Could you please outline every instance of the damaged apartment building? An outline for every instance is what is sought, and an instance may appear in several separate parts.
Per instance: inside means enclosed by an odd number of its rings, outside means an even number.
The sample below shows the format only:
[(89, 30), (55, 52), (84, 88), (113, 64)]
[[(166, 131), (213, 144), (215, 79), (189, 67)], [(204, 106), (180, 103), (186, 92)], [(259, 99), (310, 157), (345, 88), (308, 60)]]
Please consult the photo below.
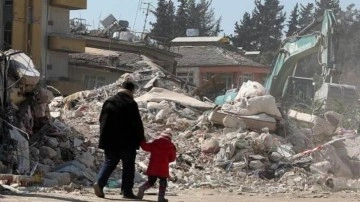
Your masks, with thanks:
[[(67, 82), (68, 72), (68, 53), (83, 52), (85, 49), (85, 40), (69, 34), (69, 14), (70, 10), (81, 9), (86, 9), (87, 5), (87, 0), (76, 0), (72, 1), (52, 0), (47, 1), (37, 0), (0, 0), (0, 7), (0, 46), (1, 50), (0, 54), (1, 58), (0, 62), (1, 68), (0, 82), (1, 86), (0, 95), (0, 105), (1, 145), (2, 149), (1, 158), (3, 163), (0, 170), (5, 166), (9, 166), (19, 174), (28, 174), (30, 170), (30, 166), (28, 158), (29, 152), (29, 145), (28, 140), (30, 136), (38, 132), (43, 125), (49, 121), (49, 113), (47, 107), (48, 102), (53, 98), (52, 93), (47, 89), (46, 84), (49, 84), (55, 87), (63, 85), (63, 81)], [(15, 150), (18, 155), (19, 159), (14, 163), (12, 154)], [(12, 141), (17, 141), (17, 144), (11, 144)], [(16, 149), (10, 147), (17, 145)]]
[(54, 0), (45, 1), (39, 0), (21, 0), (17, 1), (11, 0), (0, 0), (0, 11), (3, 15), (0, 22), (0, 37), (0, 49), (5, 50), (10, 49), (19, 50), (31, 57), (37, 70), (41, 72), (41, 76), (47, 80), (47, 83), (55, 87), (69, 85), (72, 83), (68, 79), (68, 53), (85, 52), (85, 40), (81, 38), (70, 34), (69, 20), (70, 10), (87, 9), (87, 0), (74, 0), (70, 1)]
[[(3, 11), (4, 18), (0, 21), (0, 27), (6, 29), (1, 29), (0, 38), (0, 47), (4, 50), (10, 49), (19, 50), (30, 56), (41, 75), (42, 79), (45, 79), (47, 84), (54, 87), (63, 95), (68, 95), (81, 90), (92, 89), (96, 87), (114, 82), (122, 73), (135, 70), (124, 70), (123, 66), (132, 66), (126, 64), (127, 60), (125, 56), (124, 61), (121, 54), (129, 55), (133, 52), (135, 57), (142, 55), (148, 57), (171, 73), (175, 65), (175, 58), (181, 55), (156, 48), (146, 46), (145, 43), (135, 43), (92, 36), (77, 35), (70, 32), (69, 14), (70, 10), (86, 9), (87, 5), (87, 0), (75, 0), (71, 1), (53, 0), (48, 1), (34, 0), (33, 1), (27, 0), (16, 1), (8, 0), (1, 0), (0, 4)], [(106, 63), (102, 63), (95, 65), (85, 64), (84, 61), (75, 60), (76, 53), (85, 53), (85, 47), (109, 50), (115, 51), (119, 51), (120, 57), (116, 57), (112, 54), (109, 59), (107, 56)], [(96, 64), (96, 60), (91, 63)], [(91, 56), (95, 53), (89, 53)]]

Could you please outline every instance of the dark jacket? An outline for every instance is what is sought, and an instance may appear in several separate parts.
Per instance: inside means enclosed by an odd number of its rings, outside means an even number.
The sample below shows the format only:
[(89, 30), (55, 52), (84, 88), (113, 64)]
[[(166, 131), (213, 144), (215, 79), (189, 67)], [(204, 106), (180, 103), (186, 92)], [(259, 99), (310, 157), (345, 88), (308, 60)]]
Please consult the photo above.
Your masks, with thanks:
[(149, 176), (164, 177), (168, 178), (169, 176), (169, 163), (175, 161), (176, 157), (176, 149), (174, 145), (171, 141), (171, 139), (165, 136), (159, 136), (158, 138), (151, 142), (146, 143), (148, 142), (142, 141), (141, 144), (141, 148), (145, 151), (147, 151), (151, 153), (150, 160), (146, 173)]
[(138, 149), (141, 141), (145, 140), (144, 134), (144, 130), (143, 125), (136, 101), (133, 98), (126, 90), (124, 90), (109, 98), (104, 102), (100, 116), (99, 120), (100, 122), (100, 131), (99, 148), (106, 150), (118, 151), (125, 150), (134, 149)]

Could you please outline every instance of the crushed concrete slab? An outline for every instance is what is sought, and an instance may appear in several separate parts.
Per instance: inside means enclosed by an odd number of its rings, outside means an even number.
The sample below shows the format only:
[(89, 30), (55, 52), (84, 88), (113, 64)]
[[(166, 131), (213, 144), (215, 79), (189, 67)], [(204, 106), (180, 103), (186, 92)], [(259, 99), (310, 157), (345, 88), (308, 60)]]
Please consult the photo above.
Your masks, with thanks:
[(161, 88), (152, 88), (149, 92), (139, 97), (134, 98), (138, 102), (158, 102), (158, 103), (164, 100), (167, 100), (173, 102), (178, 103), (182, 105), (199, 109), (204, 110), (208, 110), (213, 108), (215, 106), (212, 104), (203, 102), (191, 97)]

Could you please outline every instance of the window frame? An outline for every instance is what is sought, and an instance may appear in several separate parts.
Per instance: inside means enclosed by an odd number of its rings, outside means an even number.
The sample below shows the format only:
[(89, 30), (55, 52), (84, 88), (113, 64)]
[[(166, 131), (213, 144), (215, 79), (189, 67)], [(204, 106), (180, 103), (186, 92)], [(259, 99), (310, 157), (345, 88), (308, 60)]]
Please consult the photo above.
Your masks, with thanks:
[(83, 82), (86, 88), (89, 89), (95, 89), (105, 85), (106, 83), (106, 78), (104, 76), (88, 75), (84, 75), (84, 77)]

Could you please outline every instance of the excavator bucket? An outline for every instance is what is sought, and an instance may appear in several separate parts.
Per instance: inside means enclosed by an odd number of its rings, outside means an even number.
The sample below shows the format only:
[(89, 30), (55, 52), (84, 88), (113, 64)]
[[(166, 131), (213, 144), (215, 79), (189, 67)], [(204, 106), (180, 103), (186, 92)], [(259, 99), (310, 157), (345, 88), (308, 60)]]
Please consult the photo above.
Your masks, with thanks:
[(359, 96), (358, 94), (355, 86), (343, 84), (327, 83), (323, 83), (319, 90), (315, 92), (314, 101), (318, 101), (323, 103), (323, 108), (327, 110), (338, 108), (340, 108), (344, 110), (352, 110), (357, 107), (358, 107), (359, 103)]

